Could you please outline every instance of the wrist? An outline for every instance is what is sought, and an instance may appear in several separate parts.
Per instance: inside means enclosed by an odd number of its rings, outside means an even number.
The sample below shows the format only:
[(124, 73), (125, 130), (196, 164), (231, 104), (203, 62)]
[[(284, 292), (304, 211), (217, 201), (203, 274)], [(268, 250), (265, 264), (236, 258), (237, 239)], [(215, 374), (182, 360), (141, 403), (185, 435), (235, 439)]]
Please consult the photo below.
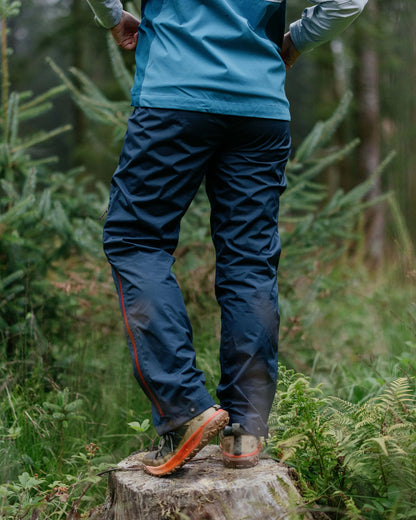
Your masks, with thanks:
[(291, 49), (291, 53), (297, 58), (300, 54), (292, 38), (290, 31), (289, 30), (286, 34), (287, 40), (288, 38), (288, 43)]

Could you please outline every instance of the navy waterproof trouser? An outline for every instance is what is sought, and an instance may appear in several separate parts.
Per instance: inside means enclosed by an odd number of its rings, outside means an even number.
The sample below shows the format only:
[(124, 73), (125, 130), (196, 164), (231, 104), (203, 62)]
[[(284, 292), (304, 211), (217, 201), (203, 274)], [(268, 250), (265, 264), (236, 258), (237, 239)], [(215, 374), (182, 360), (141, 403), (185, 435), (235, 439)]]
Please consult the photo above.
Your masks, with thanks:
[(205, 388), (204, 374), (195, 367), (195, 353), (192, 343), (192, 331), (181, 293), (171, 269), (178, 240), (180, 222), (204, 178), (211, 206), (211, 233), (216, 252), (216, 296), (221, 309), (221, 378), (217, 391), (221, 406), (230, 413), (230, 422), (239, 422), (250, 434), (267, 435), (267, 421), (275, 392), (277, 373), (277, 354), (279, 319), (276, 273), (280, 252), (278, 229), (279, 197), (286, 185), (284, 170), (290, 150), (289, 122), (285, 121), (153, 108), (136, 108), (130, 118), (119, 165), (112, 179), (109, 209), (104, 230), (104, 249), (112, 268), (136, 378), (151, 402), (154, 426), (160, 435), (172, 430), (211, 406), (215, 402)]

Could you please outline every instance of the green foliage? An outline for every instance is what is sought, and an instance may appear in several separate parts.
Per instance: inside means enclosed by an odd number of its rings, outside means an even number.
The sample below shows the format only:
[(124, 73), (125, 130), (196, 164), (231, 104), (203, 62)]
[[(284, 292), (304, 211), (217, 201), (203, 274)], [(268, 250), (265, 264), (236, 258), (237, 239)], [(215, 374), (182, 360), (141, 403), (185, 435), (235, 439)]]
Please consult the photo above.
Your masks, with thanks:
[(0, 485), (0, 511), (4, 520), (30, 520), (34, 518), (40, 518), (44, 520), (65, 518), (69, 519), (80, 518), (80, 509), (93, 506), (96, 502), (87, 493), (93, 485), (97, 494), (96, 485), (100, 483), (102, 478), (96, 473), (106, 468), (101, 464), (96, 465), (93, 460), (95, 447), (90, 445), (85, 447), (86, 451), (73, 456), (73, 460), (80, 459), (84, 462), (84, 466), (77, 474), (67, 473), (58, 480), (53, 480), (49, 474), (46, 478), (40, 478), (36, 475), (32, 476), (25, 472), (20, 474), (16, 482)]
[(360, 518), (379, 519), (383, 518), (408, 519), (416, 517), (415, 501), (416, 491), (416, 454), (414, 449), (416, 438), (416, 378), (400, 378), (385, 387), (380, 387), (378, 395), (358, 405), (335, 397), (325, 397), (321, 388), (313, 387), (307, 377), (281, 367), (277, 395), (270, 421), (272, 436), (269, 446), (274, 455), (295, 467), (298, 472), (304, 495), (308, 501), (330, 507), (335, 518)]
[(3, 0), (0, 4), (2, 32), (2, 89), (0, 129), (0, 360), (0, 476), (0, 517), (7, 519), (76, 517), (78, 509), (102, 501), (103, 486), (92, 494), (86, 493), (90, 486), (98, 481), (96, 466), (103, 462), (97, 454), (97, 447), (89, 441), (85, 426), (87, 417), (85, 400), (54, 381), (67, 365), (65, 343), (69, 342), (71, 353), (75, 351), (70, 339), (80, 315), (80, 294), (89, 292), (89, 285), (98, 277), (92, 259), (100, 250), (101, 227), (97, 219), (104, 207), (101, 196), (86, 190), (91, 181), (80, 168), (63, 173), (55, 170), (57, 157), (41, 157), (40, 147), (71, 128), (67, 125), (48, 131), (37, 130), (29, 136), (24, 130), (27, 123), (35, 122), (52, 108), (52, 101), (66, 90), (65, 86), (55, 87), (40, 95), (11, 91), (8, 71), (10, 51), (7, 47), (7, 19), (19, 13), (19, 3)]
[[(130, 109), (128, 97), (132, 76), (113, 41), (109, 39), (110, 60), (122, 91), (121, 101), (112, 101), (83, 73), (72, 68), (69, 76), (50, 62), (64, 84), (34, 98), (29, 92), (5, 94), (9, 87), (3, 81), (0, 205), (0, 287), (1, 347), (6, 355), (0, 363), (0, 475), (5, 484), (0, 486), (0, 517), (12, 520), (75, 518), (103, 500), (105, 484), (98, 485), (97, 471), (146, 444), (151, 433), (150, 406), (131, 375), (117, 308), (117, 302), (104, 259), (92, 261), (100, 247), (98, 217), (106, 205), (86, 190), (88, 181), (78, 169), (64, 174), (54, 171), (55, 157), (39, 158), (38, 147), (68, 127), (23, 137), (20, 124), (47, 113), (55, 96), (67, 89), (90, 118), (114, 128), (114, 140), (121, 140)], [(347, 269), (343, 251), (360, 248), (360, 214), (367, 205), (365, 198), (373, 178), (347, 193), (331, 194), (318, 175), (349, 155), (358, 143), (354, 140), (342, 148), (332, 145), (333, 135), (346, 114), (351, 98), (347, 94), (329, 120), (318, 123), (287, 165), (288, 188), (281, 201), (280, 224), (283, 252), (279, 277), (282, 315), (282, 357), (302, 371), (312, 366), (313, 378), (325, 383), (314, 387), (305, 375), (281, 369), (278, 396), (271, 419), (271, 450), (297, 469), (306, 498), (335, 517), (402, 520), (414, 516), (414, 397), (416, 316), (408, 302), (410, 290), (392, 282), (374, 291), (367, 273), (355, 265)], [(220, 331), (218, 311), (213, 292), (215, 261), (209, 234), (209, 204), (201, 189), (183, 222), (176, 269), (194, 328), (198, 364), (205, 371), (208, 389), (214, 394), (219, 375), (218, 348)], [(395, 218), (411, 267), (412, 249), (399, 211)], [(0, 9), (13, 5), (3, 0)]]
[(358, 143), (356, 139), (341, 148), (327, 148), (328, 143), (345, 116), (351, 101), (351, 94), (347, 92), (341, 100), (333, 115), (326, 121), (317, 123), (287, 165), (288, 188), (282, 198), (279, 218), (283, 249), (280, 271), (280, 304), (283, 315), (287, 317), (300, 314), (300, 307), (292, 304), (298, 302), (294, 292), (299, 281), (309, 276), (312, 281), (310, 289), (311, 300), (315, 298), (321, 282), (320, 275), (331, 262), (360, 240), (358, 225), (361, 216), (367, 207), (379, 203), (383, 197), (369, 202), (365, 199), (375, 180), (383, 171), (393, 158), (393, 153), (388, 156), (370, 178), (346, 193), (339, 189), (331, 196), (328, 186), (320, 182), (318, 177), (321, 172), (340, 161), (352, 152)]
[[(20, 358), (24, 363), (48, 356), (48, 343), (54, 339), (44, 333), (54, 329), (62, 335), (69, 324), (65, 318), (74, 302), (59, 288), (61, 263), (75, 253), (96, 253), (100, 229), (97, 219), (103, 207), (96, 194), (88, 194), (86, 188), (90, 181), (79, 168), (64, 173), (53, 171), (50, 167), (58, 161), (56, 157), (38, 158), (36, 147), (71, 129), (68, 124), (50, 131), (37, 131), (30, 135), (21, 135), (21, 123), (34, 120), (48, 112), (52, 107), (51, 100), (66, 90), (66, 86), (57, 86), (38, 96), (33, 96), (31, 92), (9, 92), (7, 41), (2, 38), (2, 67), (3, 77), (0, 146), (0, 349), (8, 360), (13, 361)], [(2, 23), (5, 28), (8, 16), (17, 14), (19, 3), (3, 1), (1, 5)], [(52, 324), (60, 323), (58, 328)]]
[(147, 419), (146, 419), (142, 421), (142, 423), (135, 421), (128, 423), (128, 424), (134, 431), (142, 433), (146, 432), (149, 429), (150, 425), (150, 421)]
[(135, 450), (144, 450), (153, 444), (153, 439), (148, 433), (153, 430), (151, 423), (149, 419), (145, 419), (141, 422), (137, 421), (128, 422), (128, 426), (136, 433), (135, 438)]
[(126, 121), (131, 111), (130, 100), (130, 91), (133, 80), (133, 76), (132, 72), (128, 71), (123, 61), (121, 54), (110, 33), (107, 39), (110, 58), (114, 75), (120, 87), (124, 100), (118, 101), (111, 100), (81, 71), (73, 67), (70, 69), (71, 77), (67, 76), (58, 65), (51, 60), (48, 60), (50, 65), (62, 82), (68, 89), (77, 105), (83, 110), (88, 117), (94, 121), (104, 125), (109, 125), (113, 128), (114, 140), (121, 141), (125, 133)]
[[(0, 516), (5, 519), (56, 518), (65, 518), (69, 514), (74, 514), (81, 508), (91, 507), (102, 501), (106, 484), (97, 476), (97, 472), (107, 468), (109, 463), (100, 453), (100, 447), (88, 440), (85, 424), (86, 418), (86, 404), (84, 400), (73, 394), (67, 388), (62, 390), (57, 387), (48, 389), (41, 386), (37, 377), (32, 377), (23, 387), (15, 386), (9, 392), (8, 385), (13, 382), (6, 380), (4, 384), (8, 398), (0, 403), (0, 453), (2, 482), (7, 482), (0, 486)], [(89, 488), (97, 483), (101, 486), (96, 486), (88, 493)]]
[(401, 255), (388, 269), (372, 279), (359, 256), (345, 255), (319, 274), (319, 278), (300, 281), (293, 292), (298, 301), (299, 315), (283, 321), (281, 328), (280, 359), (286, 366), (310, 373), (314, 384), (322, 382), (330, 386), (335, 395), (354, 402), (360, 402), (377, 394), (379, 387), (401, 377), (416, 377), (416, 351), (411, 346), (416, 333), (415, 278), (413, 271), (402, 271)]
[[(111, 99), (85, 74), (74, 66), (69, 69), (69, 76), (52, 60), (48, 60), (51, 67), (71, 94), (74, 101), (90, 119), (102, 125), (106, 125), (112, 128), (115, 142), (120, 142), (124, 137), (127, 119), (131, 112), (130, 97), (130, 91), (133, 83), (134, 71), (128, 69), (123, 58), (123, 54), (117, 46), (110, 32), (108, 32), (107, 39), (108, 52), (114, 77), (119, 87), (121, 98), (118, 102)], [(127, 2), (126, 9), (138, 19), (141, 19), (136, 7), (132, 2)]]

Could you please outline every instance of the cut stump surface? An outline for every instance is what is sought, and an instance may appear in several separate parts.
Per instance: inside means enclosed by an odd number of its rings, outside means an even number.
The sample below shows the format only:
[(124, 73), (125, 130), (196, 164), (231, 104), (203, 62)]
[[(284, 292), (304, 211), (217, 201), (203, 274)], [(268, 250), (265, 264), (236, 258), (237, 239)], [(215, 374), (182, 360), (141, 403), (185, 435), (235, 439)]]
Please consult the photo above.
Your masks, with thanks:
[(180, 470), (172, 475), (162, 478), (150, 476), (140, 469), (136, 471), (122, 471), (130, 467), (140, 465), (144, 453), (133, 454), (118, 465), (121, 471), (114, 471), (109, 478), (109, 491), (106, 503), (97, 516), (93, 515), (94, 520), (280, 520), (294, 518), (312, 519), (302, 507), (302, 500), (294, 484), (290, 478), (287, 467), (268, 457), (262, 457), (258, 465), (252, 468), (240, 469), (226, 469), (222, 463), (220, 447), (211, 445), (206, 447)]

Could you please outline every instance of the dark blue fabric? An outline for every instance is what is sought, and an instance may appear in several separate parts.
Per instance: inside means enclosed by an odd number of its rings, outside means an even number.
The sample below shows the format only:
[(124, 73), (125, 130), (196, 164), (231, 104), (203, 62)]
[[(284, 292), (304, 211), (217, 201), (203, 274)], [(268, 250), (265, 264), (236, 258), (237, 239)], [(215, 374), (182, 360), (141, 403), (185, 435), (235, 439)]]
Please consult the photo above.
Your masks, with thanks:
[(278, 226), (279, 197), (286, 185), (284, 170), (290, 148), (289, 125), (287, 121), (213, 114), (167, 109), (137, 108), (130, 118), (119, 165), (112, 179), (109, 210), (104, 229), (104, 249), (111, 265), (118, 292), (136, 377), (152, 403), (154, 425), (160, 434), (175, 428), (212, 405), (214, 401), (205, 388), (203, 373), (196, 369), (191, 327), (180, 290), (171, 271), (179, 233), (180, 221), (204, 179), (212, 210), (211, 219), (212, 236), (217, 255), (216, 295), (221, 308), (222, 332), (220, 351), (222, 375), (217, 394), (221, 404), (230, 413), (231, 421), (240, 423), (249, 433), (267, 435), (267, 420), (275, 391), (277, 372), (277, 354), (279, 319), (276, 271), (280, 253)]

